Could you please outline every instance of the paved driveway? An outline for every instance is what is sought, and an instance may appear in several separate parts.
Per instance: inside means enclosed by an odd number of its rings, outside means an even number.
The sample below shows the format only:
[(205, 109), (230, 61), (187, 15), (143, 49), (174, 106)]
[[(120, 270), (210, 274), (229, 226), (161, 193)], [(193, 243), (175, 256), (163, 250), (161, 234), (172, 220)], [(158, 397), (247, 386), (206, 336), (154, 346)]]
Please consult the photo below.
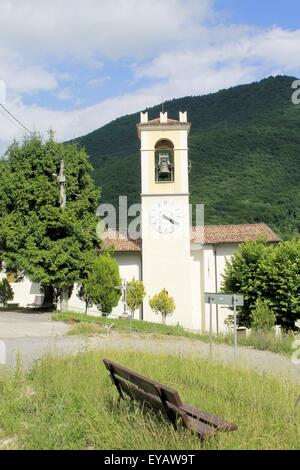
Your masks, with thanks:
[(66, 334), (69, 328), (64, 322), (55, 322), (51, 321), (51, 313), (31, 313), (9, 312), (0, 312), (0, 339), (32, 337), (54, 337)]
[(64, 336), (69, 331), (69, 326), (63, 322), (51, 321), (51, 313), (41, 313), (35, 312), (31, 313), (9, 312), (0, 312), (0, 366), (14, 366), (19, 352), (22, 358), (22, 364), (27, 368), (36, 360), (46, 353), (55, 349), (59, 352), (69, 353), (79, 350), (82, 346), (82, 342), (80, 338)]

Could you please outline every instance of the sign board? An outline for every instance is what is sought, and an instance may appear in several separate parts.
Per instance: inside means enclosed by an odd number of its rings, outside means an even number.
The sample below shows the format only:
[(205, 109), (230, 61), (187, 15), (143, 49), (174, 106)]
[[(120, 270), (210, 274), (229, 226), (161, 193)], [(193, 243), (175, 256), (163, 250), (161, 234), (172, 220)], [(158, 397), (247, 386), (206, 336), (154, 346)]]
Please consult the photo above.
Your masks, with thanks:
[(205, 303), (211, 303), (215, 305), (224, 305), (232, 307), (234, 304), (234, 295), (236, 300), (235, 305), (238, 306), (243, 306), (244, 304), (244, 299), (243, 295), (239, 294), (228, 294), (210, 293), (205, 293)]

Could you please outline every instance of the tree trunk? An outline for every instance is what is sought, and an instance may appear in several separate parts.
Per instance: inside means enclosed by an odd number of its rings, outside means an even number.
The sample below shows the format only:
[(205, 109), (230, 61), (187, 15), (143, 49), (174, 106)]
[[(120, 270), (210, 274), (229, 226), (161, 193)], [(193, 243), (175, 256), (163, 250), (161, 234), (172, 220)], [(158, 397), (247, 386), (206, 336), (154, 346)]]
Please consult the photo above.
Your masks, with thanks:
[(54, 291), (53, 286), (43, 286), (44, 296), (42, 307), (46, 307), (53, 308), (54, 306)]
[(68, 307), (69, 291), (68, 287), (62, 287), (60, 291), (60, 311), (62, 312), (66, 312), (68, 311)]
[(166, 316), (164, 315), (162, 315), (162, 324), (165, 325), (166, 323)]

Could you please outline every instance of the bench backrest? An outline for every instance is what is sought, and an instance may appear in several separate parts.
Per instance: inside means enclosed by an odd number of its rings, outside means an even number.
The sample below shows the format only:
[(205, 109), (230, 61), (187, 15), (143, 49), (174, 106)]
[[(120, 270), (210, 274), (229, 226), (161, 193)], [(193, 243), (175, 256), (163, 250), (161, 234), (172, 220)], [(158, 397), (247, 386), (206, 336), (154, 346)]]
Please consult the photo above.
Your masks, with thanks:
[(111, 376), (112, 381), (117, 388), (121, 397), (125, 394), (131, 398), (150, 405), (157, 411), (160, 411), (164, 414), (174, 423), (177, 419), (179, 414), (185, 422), (185, 416), (183, 416), (179, 409), (183, 404), (177, 391), (151, 379), (128, 369), (105, 358), (103, 361)]

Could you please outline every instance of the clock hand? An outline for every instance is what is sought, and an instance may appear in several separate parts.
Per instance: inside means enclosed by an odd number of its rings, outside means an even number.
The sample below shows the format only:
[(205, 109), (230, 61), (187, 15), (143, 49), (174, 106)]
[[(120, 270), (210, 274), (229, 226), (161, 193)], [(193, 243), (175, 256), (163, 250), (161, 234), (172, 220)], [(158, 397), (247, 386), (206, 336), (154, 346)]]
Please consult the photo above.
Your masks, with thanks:
[(163, 218), (164, 218), (169, 221), (174, 225), (177, 224), (175, 225), (179, 225), (179, 223), (173, 219), (172, 219), (164, 214), (163, 213)]

